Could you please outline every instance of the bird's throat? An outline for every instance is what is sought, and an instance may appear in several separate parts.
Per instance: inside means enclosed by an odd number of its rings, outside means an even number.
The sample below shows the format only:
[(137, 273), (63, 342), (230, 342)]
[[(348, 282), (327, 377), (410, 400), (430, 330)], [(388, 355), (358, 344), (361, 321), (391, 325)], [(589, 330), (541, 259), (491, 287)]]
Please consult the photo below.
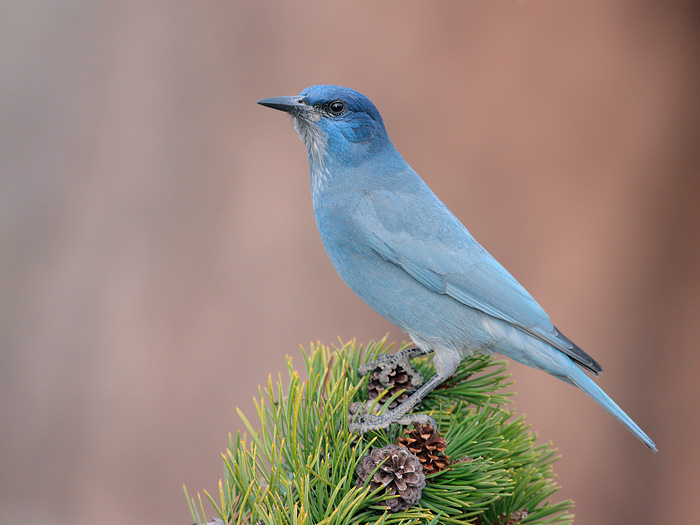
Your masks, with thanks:
[(316, 123), (318, 119), (314, 120), (312, 112), (309, 119), (306, 115), (302, 116), (294, 116), (293, 121), (294, 127), (300, 138), (306, 148), (309, 158), (311, 164), (321, 164), (327, 148), (327, 139)]

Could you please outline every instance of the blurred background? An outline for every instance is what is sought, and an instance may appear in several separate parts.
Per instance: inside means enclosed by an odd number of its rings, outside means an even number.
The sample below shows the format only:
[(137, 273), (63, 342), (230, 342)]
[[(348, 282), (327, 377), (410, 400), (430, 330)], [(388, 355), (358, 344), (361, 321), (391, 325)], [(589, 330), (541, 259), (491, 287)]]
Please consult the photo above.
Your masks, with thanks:
[(555, 498), (574, 498), (578, 524), (691, 523), (700, 511), (699, 416), (700, 312), (700, 10), (696, 1), (675, 2), (534, 0), (529, 2), (274, 2), (2, 1), (0, 8), (0, 522), (54, 524), (187, 524), (190, 518), (181, 489), (216, 491), (228, 434), (242, 427), (234, 407), (251, 414), (258, 384), (284, 370), (286, 353), (302, 366), (298, 345), (352, 338), (403, 340), (404, 335), (355, 297), (334, 272), (319, 240), (312, 212), (305, 150), (283, 114), (255, 105), (257, 98), (296, 94), (309, 85), (328, 82), (358, 88), (376, 103), (398, 150), (489, 251), (535, 296), (562, 330), (604, 365), (600, 384), (655, 440), (661, 452), (655, 455), (580, 392), (538, 372), (512, 365), (518, 413), (525, 413), (542, 440), (555, 442), (563, 458), (555, 465), (562, 488)]

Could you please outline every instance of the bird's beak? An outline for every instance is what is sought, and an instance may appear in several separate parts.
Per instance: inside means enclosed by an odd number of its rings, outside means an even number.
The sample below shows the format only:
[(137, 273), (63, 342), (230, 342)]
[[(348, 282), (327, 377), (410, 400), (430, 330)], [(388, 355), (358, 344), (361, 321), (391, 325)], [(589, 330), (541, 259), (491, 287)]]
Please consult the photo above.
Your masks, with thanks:
[(264, 106), (283, 111), (292, 114), (300, 114), (312, 110), (311, 105), (310, 107), (303, 96), (286, 96), (284, 97), (277, 97), (259, 100), (257, 103)]

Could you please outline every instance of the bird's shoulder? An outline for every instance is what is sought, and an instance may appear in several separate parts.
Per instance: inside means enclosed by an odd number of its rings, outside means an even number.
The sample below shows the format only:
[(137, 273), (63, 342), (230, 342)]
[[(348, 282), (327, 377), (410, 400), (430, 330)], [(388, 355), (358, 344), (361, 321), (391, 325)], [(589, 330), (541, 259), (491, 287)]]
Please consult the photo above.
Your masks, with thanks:
[[(352, 214), (354, 220), (372, 241), (387, 245), (418, 258), (423, 253), (436, 265), (435, 270), (445, 273), (462, 271), (470, 260), (480, 259), (481, 248), (462, 224), (438, 198), (429, 190), (423, 191), (419, 188), (404, 188), (393, 191), (383, 189), (367, 191), (356, 201)], [(440, 269), (440, 259), (446, 267)]]

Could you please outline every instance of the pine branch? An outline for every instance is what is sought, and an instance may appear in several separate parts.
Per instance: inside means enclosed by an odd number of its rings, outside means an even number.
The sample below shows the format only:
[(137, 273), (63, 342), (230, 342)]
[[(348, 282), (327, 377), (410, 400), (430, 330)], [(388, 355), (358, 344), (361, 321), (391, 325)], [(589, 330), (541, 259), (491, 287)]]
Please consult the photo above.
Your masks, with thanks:
[[(505, 364), (480, 355), (464, 360), (453, 377), (424, 400), (419, 410), (431, 414), (438, 424), (440, 438), (421, 437), (421, 428), (409, 429), (395, 425), (386, 431), (372, 431), (360, 436), (348, 432), (348, 413), (351, 403), (365, 400), (368, 378), (358, 376), (357, 367), (391, 348), (384, 340), (366, 346), (352, 342), (329, 348), (319, 344), (303, 354), (309, 380), (302, 381), (288, 357), (289, 384), (285, 389), (281, 378), (274, 384), (270, 376), (266, 390), (260, 389), (256, 403), (257, 423), (253, 424), (239, 411), (248, 434), (229, 438), (229, 447), (224, 456), (224, 475), (216, 498), (204, 492), (217, 517), (208, 522), (236, 525), (465, 524), (491, 525), (534, 524), (571, 524), (571, 501), (553, 503), (549, 500), (556, 491), (551, 465), (557, 459), (551, 444), (537, 445), (525, 422), (506, 408), (510, 396), (500, 390), (509, 383)], [(437, 443), (446, 456), (426, 467), (426, 482), (418, 504), (392, 514), (387, 507), (403, 508), (383, 485), (369, 481), (379, 479), (396, 494), (397, 485), (389, 484), (393, 471), (380, 461), (375, 465), (365, 460), (365, 466), (370, 469), (358, 483), (358, 464), (372, 451), (402, 441), (420, 453), (414, 462), (437, 458)], [(201, 495), (196, 502), (187, 496), (194, 522), (207, 523)], [(430, 359), (416, 358), (413, 364), (426, 377), (432, 374)], [(412, 475), (399, 470), (415, 468), (411, 461), (398, 466), (397, 476)], [(401, 394), (379, 395), (377, 407)], [(382, 468), (382, 478), (373, 476)]]

